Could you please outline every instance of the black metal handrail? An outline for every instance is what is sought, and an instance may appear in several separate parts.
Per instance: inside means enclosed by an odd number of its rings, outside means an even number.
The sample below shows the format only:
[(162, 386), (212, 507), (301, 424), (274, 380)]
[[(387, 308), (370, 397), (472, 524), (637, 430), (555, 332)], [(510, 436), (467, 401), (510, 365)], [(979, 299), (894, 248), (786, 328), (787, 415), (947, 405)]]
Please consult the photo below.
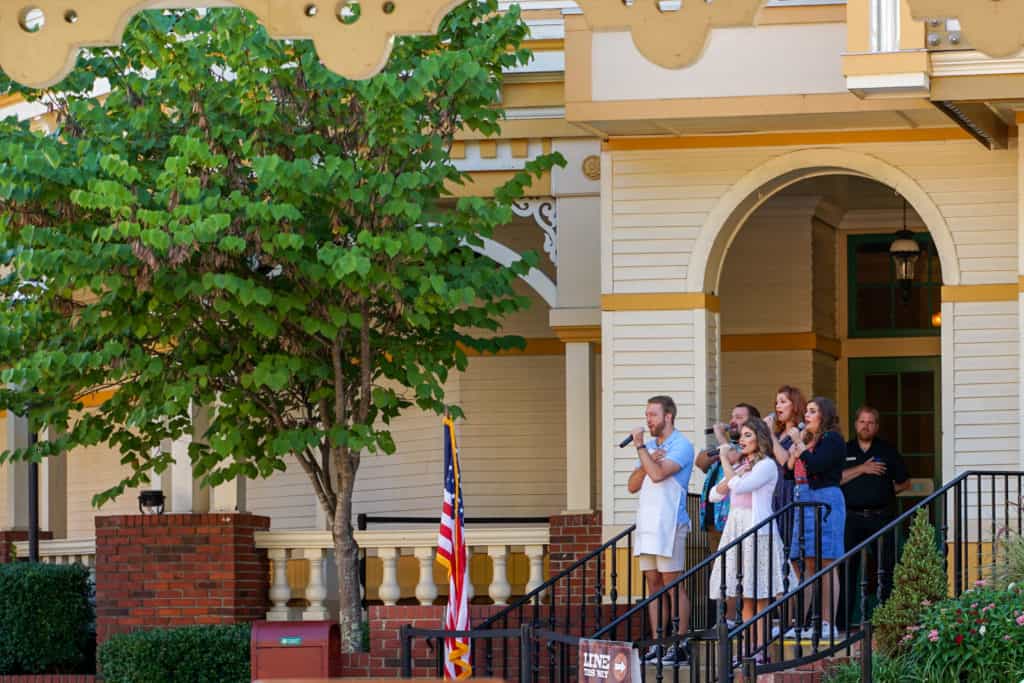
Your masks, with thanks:
[[(954, 597), (960, 595), (964, 587), (964, 574), (969, 572), (964, 552), (964, 545), (972, 543), (963, 536), (970, 520), (967, 499), (970, 479), (976, 480), (976, 514), (977, 580), (983, 579), (983, 498), (982, 481), (988, 479), (991, 483), (989, 505), (994, 542), (997, 522), (997, 480), (1003, 479), (1003, 519), (1006, 526), (1010, 523), (1011, 480), (1016, 480), (1016, 494), (1019, 500), (1024, 492), (1024, 472), (1004, 471), (968, 471), (959, 475), (897, 516), (875, 533), (846, 551), (827, 567), (821, 568), (785, 594), (771, 602), (749, 620), (722, 632), (720, 636), (729, 643), (720, 649), (719, 666), (722, 674), (721, 681), (731, 681), (733, 670), (742, 666), (746, 676), (777, 672), (826, 658), (845, 650), (849, 656), (853, 644), (863, 641), (861, 650), (862, 668), (870, 682), (871, 641), (870, 637), (868, 579), (868, 552), (874, 548), (878, 558), (885, 552), (896, 552), (902, 527), (920, 511), (936, 504), (934, 518), (939, 520), (937, 535), (942, 541), (943, 564), (948, 573), (950, 544), (954, 555), (951, 586)], [(839, 639), (831, 632), (825, 645), (816, 629), (822, 618), (821, 583), (842, 567), (849, 571), (856, 560), (860, 570), (860, 610), (864, 627), (856, 631), (849, 630)], [(743, 647), (744, 640), (749, 644), (752, 629), (761, 628), (763, 635), (768, 635), (771, 616), (788, 602), (808, 589), (812, 591), (811, 628), (799, 629), (811, 634), (811, 649), (806, 655), (802, 651), (802, 640), (798, 637), (795, 657), (782, 656), (778, 661), (759, 663), (753, 658), (770, 652), (772, 643), (784, 639), (781, 634), (774, 634), (759, 647)], [(877, 573), (877, 596), (882, 601), (886, 575), (880, 561)], [(949, 541), (949, 493), (953, 493), (953, 540)], [(1024, 499), (1017, 507), (1017, 528), (1024, 527)], [(848, 620), (853, 610), (852, 595), (846, 595), (844, 605)], [(731, 654), (738, 651), (745, 656), (730, 660)]]

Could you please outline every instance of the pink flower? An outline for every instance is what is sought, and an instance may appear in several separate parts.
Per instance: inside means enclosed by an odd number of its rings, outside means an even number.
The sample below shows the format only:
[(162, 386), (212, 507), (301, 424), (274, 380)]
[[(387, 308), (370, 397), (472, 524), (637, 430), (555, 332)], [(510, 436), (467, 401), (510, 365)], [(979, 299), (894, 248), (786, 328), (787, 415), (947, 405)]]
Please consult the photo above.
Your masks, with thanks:
[(1016, 618), (1016, 623), (1020, 626), (1024, 626), (1024, 614), (1021, 615)]
[(990, 604), (983, 608), (982, 608), (981, 612), (983, 613), (994, 608), (995, 608), (995, 603), (990, 603)]
[(939, 633), (937, 629), (932, 629), (928, 635), (928, 639), (932, 642), (937, 642), (939, 639)]
[(978, 579), (980, 580), (976, 580), (974, 585), (978, 587), (982, 587), (986, 585), (986, 583), (987, 583), (985, 579)]
[(921, 605), (926, 607), (931, 605), (932, 603), (929, 599), (924, 599), (921, 601)]

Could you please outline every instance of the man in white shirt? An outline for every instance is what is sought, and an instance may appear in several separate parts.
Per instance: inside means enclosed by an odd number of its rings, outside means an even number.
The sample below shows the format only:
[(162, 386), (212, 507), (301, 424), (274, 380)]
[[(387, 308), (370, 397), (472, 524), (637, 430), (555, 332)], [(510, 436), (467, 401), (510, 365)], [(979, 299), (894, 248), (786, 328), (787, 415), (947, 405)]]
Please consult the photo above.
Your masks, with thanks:
[[(631, 432), (638, 456), (637, 466), (631, 474), (627, 485), (630, 493), (640, 493), (634, 554), (639, 557), (639, 566), (646, 580), (649, 594), (653, 594), (679, 577), (684, 570), (686, 538), (691, 526), (686, 506), (686, 494), (694, 462), (694, 449), (692, 443), (673, 427), (677, 407), (669, 396), (656, 396), (649, 399), (645, 414), (648, 429), (652, 438), (644, 442), (642, 427)], [(674, 604), (677, 591), (669, 591), (673, 618), (678, 624), (678, 634), (686, 635), (689, 625), (690, 602), (682, 586), (678, 589), (678, 604)], [(686, 661), (683, 649), (670, 648), (662, 661), (668, 664)], [(657, 604), (653, 603), (648, 607), (653, 636), (659, 636)], [(656, 656), (650, 650), (644, 659)]]

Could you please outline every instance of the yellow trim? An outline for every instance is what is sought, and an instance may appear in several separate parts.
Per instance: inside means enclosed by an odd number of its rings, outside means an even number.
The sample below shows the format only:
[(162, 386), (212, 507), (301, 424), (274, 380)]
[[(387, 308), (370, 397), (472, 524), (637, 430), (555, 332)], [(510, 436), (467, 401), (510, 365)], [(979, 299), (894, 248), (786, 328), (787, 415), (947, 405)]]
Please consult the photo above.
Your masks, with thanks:
[(565, 62), (564, 73), (573, 75), (565, 84), (565, 101), (585, 102), (592, 100), (592, 32), (587, 25), (584, 17), (580, 15), (565, 16), (565, 37), (564, 58)]
[(113, 389), (91, 392), (82, 397), (81, 401), (86, 408), (97, 407), (101, 405), (111, 398), (117, 391)]
[(528, 140), (522, 139), (515, 139), (510, 142), (511, 154), (512, 158), (524, 158), (528, 157)]
[(872, 75), (902, 73), (928, 73), (930, 69), (930, 56), (928, 52), (923, 51), (887, 53), (842, 55), (843, 75), (848, 76)]
[(1018, 279), (1018, 291), (1020, 291), (1024, 292), (1024, 276), (1019, 276)]
[(694, 310), (705, 309), (716, 313), (720, 311), (720, 298), (710, 293), (686, 293), (616, 294), (603, 294), (601, 298), (601, 307), (603, 311), (645, 311), (668, 310)]
[(600, 325), (581, 325), (579, 326), (556, 326), (551, 328), (558, 338), (558, 339), (565, 343), (574, 342), (587, 342), (596, 343), (601, 341), (601, 329)]
[(930, 85), (930, 97), (932, 101), (947, 100), (1018, 100), (1024, 97), (1024, 74), (1003, 74), (932, 77)]
[(782, 24), (786, 25), (828, 23), (845, 23), (847, 11), (843, 5), (820, 5), (818, 6), (778, 6), (764, 7), (759, 14), (756, 22), (758, 26)]
[[(513, 177), (518, 171), (478, 171), (473, 173), (464, 185), (446, 184), (446, 188), (453, 197), (488, 196), (493, 196), (495, 190)], [(551, 178), (549, 172), (545, 172), (540, 178), (534, 180), (526, 191), (532, 196), (545, 196), (551, 194)]]
[(1015, 113), (1015, 123), (1019, 125), (1024, 125), (1024, 111), (1018, 110)]
[(842, 340), (843, 359), (879, 357), (902, 357), (935, 356), (941, 355), (941, 339), (937, 337), (906, 337), (891, 339), (872, 338), (868, 339), (846, 339)]
[(975, 302), (1014, 301), (1018, 299), (1020, 283), (1019, 285), (1007, 284), (970, 285), (945, 286), (941, 287), (941, 299), (942, 303), (953, 302), (960, 303)]
[(611, 138), (602, 144), (603, 151), (641, 151), (671, 149), (722, 148), (769, 146), (804, 146), (808, 145), (907, 142), (961, 140), (973, 139), (961, 128), (920, 128), (916, 129), (893, 129), (803, 132), (763, 133), (736, 135), (675, 136), (655, 137), (648, 136)]
[(846, 0), (847, 51), (852, 53), (867, 52), (871, 49), (871, 10), (869, 0)]
[(24, 101), (23, 97), (19, 94), (15, 93), (17, 94), (12, 94), (0, 96), (0, 107), (6, 107), (15, 105), (20, 103)]
[(580, 100), (577, 95), (566, 93), (566, 119), (571, 122), (641, 121), (723, 117), (749, 118), (754, 111), (760, 116), (852, 113), (933, 110), (933, 106), (926, 98), (861, 99), (851, 93), (830, 93), (826, 94), (737, 96), (704, 98), (642, 99), (595, 101)]
[(557, 338), (527, 338), (525, 349), (508, 349), (493, 353), (483, 353), (459, 345), (467, 355), (472, 357), (483, 356), (491, 357), (496, 356), (502, 357), (513, 356), (552, 356), (565, 355), (565, 342)]
[(802, 333), (780, 333), (736, 335), (721, 335), (721, 352), (783, 351), (809, 350), (824, 353), (835, 358), (840, 358), (842, 354), (842, 345), (839, 340), (823, 336), (813, 332)]
[(925, 22), (915, 20), (913, 16), (912, 10), (907, 0), (900, 0), (899, 33), (899, 46), (900, 50), (908, 50), (925, 49), (926, 45), (926, 31)]
[[(552, 138), (563, 138), (594, 137), (593, 134), (567, 122), (562, 118), (547, 118), (539, 119), (504, 120), (500, 122), (501, 130), (499, 137), (503, 139), (534, 139), (547, 137)], [(456, 133), (455, 140), (470, 141), (490, 138), (477, 131), (470, 131), (464, 130)]]
[(502, 106), (506, 109), (533, 107), (562, 106), (565, 101), (565, 85), (561, 82), (544, 82), (542, 83), (513, 83), (505, 85), (502, 92)]
[(456, 141), (452, 143), (450, 153), (452, 159), (466, 159), (466, 147), (464, 142), (460, 141)]
[(535, 52), (556, 51), (560, 51), (564, 49), (564, 40), (557, 38), (527, 40), (522, 43), (522, 47)]
[(483, 140), (478, 143), (479, 155), (481, 159), (493, 159), (497, 157), (497, 140)]

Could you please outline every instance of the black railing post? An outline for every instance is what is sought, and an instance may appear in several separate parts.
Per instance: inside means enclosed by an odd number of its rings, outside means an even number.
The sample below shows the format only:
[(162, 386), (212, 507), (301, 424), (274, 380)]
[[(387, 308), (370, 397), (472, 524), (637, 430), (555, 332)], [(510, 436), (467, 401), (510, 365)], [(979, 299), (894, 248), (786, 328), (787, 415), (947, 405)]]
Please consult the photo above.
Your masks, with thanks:
[(962, 549), (961, 545), (963, 536), (963, 518), (961, 512), (961, 490), (960, 485), (958, 482), (954, 487), (954, 523), (955, 527), (954, 534), (954, 574), (953, 589), (954, 597), (958, 597), (962, 592)]
[(531, 683), (533, 674), (533, 665), (532, 661), (533, 645), (533, 629), (531, 623), (524, 623), (520, 625), (520, 666), (519, 677), (520, 683)]
[(873, 679), (872, 646), (873, 629), (870, 621), (864, 620), (863, 623), (864, 636), (862, 640), (861, 657), (861, 683), (872, 683)]
[[(719, 683), (729, 683), (732, 679), (731, 654), (731, 648), (728, 636), (728, 628), (723, 617), (716, 625), (718, 651), (717, 651)], [(725, 572), (723, 566), (723, 576)]]
[(400, 626), (400, 648), (401, 670), (402, 678), (412, 678), (411, 648), (411, 636), (409, 632), (410, 626), (407, 624)]

